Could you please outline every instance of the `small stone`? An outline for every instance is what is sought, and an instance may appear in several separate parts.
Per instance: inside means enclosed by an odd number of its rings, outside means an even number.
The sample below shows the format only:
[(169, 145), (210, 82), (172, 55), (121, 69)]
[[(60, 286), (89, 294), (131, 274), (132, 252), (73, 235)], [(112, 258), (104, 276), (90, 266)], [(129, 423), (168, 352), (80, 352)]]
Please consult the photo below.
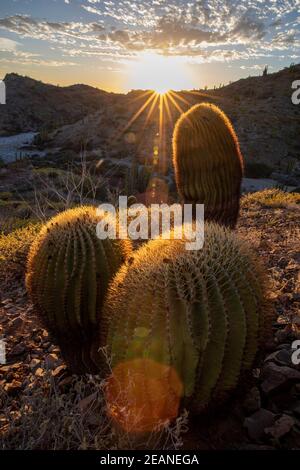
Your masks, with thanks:
[(53, 371), (52, 372), (52, 376), (56, 377), (62, 374), (66, 368), (66, 366), (64, 365), (62, 365), (58, 367)]
[(9, 355), (12, 356), (16, 356), (21, 355), (26, 351), (26, 347), (24, 343), (21, 342), (14, 347), (13, 348), (10, 352)]
[(50, 354), (48, 354), (45, 359), (45, 364), (48, 369), (53, 369), (57, 366), (58, 358), (56, 354), (52, 353)]
[(23, 319), (19, 316), (10, 321), (8, 326), (9, 328), (9, 332), (11, 333), (21, 329), (21, 328), (23, 325)]
[(22, 384), (21, 382), (14, 379), (12, 382), (5, 385), (4, 390), (10, 395), (14, 395), (18, 393), (21, 389), (22, 388)]
[(258, 410), (261, 406), (261, 399), (259, 390), (257, 387), (253, 387), (246, 395), (245, 399), (243, 403), (243, 408), (247, 414), (251, 414)]
[(36, 358), (34, 358), (30, 361), (29, 366), (31, 369), (35, 369), (41, 362), (42, 361)]
[(267, 357), (264, 362), (274, 362), (279, 365), (285, 365), (289, 367), (292, 367), (292, 360), (291, 362), (292, 351), (289, 349), (284, 348), (284, 349), (279, 350), (274, 352), (267, 356)]
[(270, 435), (276, 439), (278, 439), (284, 436), (290, 432), (293, 427), (295, 423), (295, 420), (290, 416), (286, 415), (282, 415), (274, 424), (273, 426), (266, 428), (265, 429), (265, 433)]
[(286, 366), (280, 366), (272, 362), (269, 362), (264, 366), (262, 374), (262, 381), (261, 388), (264, 393), (268, 395), (281, 389), (288, 388), (294, 383), (300, 381), (300, 372), (296, 370)]
[(251, 416), (246, 418), (244, 422), (244, 427), (247, 429), (249, 437), (254, 440), (258, 440), (263, 437), (265, 428), (269, 427), (273, 425), (275, 421), (275, 414), (263, 408), (257, 411)]
[(40, 367), (38, 368), (37, 368), (35, 372), (35, 376), (39, 377), (43, 377), (44, 375), (44, 370)]

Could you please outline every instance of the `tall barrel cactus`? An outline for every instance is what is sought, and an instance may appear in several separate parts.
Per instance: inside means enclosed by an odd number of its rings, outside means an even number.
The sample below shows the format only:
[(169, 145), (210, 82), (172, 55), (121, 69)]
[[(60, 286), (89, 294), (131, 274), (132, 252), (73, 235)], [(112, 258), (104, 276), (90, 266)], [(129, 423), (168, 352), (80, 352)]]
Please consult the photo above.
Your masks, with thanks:
[[(152, 240), (137, 251), (129, 263), (122, 267), (110, 285), (103, 311), (103, 332), (102, 343), (106, 339), (111, 349), (112, 365), (119, 371), (121, 363), (129, 370), (130, 360), (134, 364), (136, 360), (145, 360), (144, 385), (145, 408), (151, 390), (147, 390), (147, 382), (151, 381), (147, 361), (154, 361), (161, 366), (169, 366), (178, 376), (182, 384), (182, 398), (185, 405), (198, 412), (206, 408), (213, 400), (225, 397), (237, 384), (244, 371), (251, 368), (260, 343), (265, 336), (266, 316), (268, 309), (265, 293), (266, 279), (265, 273), (247, 246), (229, 230), (216, 224), (207, 224), (203, 249), (198, 251), (186, 251), (184, 240)], [(169, 389), (164, 385), (168, 403), (172, 398), (172, 384)], [(164, 372), (163, 382), (167, 378)]]
[(27, 288), (37, 311), (42, 317), (46, 325), (60, 346), (63, 355), (71, 370), (76, 373), (97, 372), (97, 367), (92, 359), (91, 348), (95, 338), (99, 336), (99, 328), (101, 329), (101, 312), (102, 306), (109, 282), (131, 251), (131, 244), (129, 240), (100, 240), (96, 234), (96, 225), (100, 219), (96, 214), (96, 207), (82, 207), (69, 210), (59, 214), (52, 219), (44, 226), (31, 247), (28, 259), (26, 281)]
[(238, 216), (242, 174), (243, 174), (243, 160), (240, 150), (237, 136), (228, 118), (216, 105), (203, 103), (194, 106), (181, 116), (175, 126), (173, 137), (173, 160), (177, 187), (180, 195), (185, 203), (195, 203), (204, 204), (205, 219), (233, 228), (236, 224)]

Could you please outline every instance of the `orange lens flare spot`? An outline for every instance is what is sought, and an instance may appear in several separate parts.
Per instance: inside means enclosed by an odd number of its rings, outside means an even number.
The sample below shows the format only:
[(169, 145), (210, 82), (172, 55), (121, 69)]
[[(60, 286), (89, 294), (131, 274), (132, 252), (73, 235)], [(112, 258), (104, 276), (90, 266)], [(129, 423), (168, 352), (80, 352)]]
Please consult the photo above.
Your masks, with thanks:
[(172, 367), (160, 364), (150, 359), (136, 359), (119, 364), (115, 367), (111, 376), (109, 377), (106, 388), (106, 396), (108, 412), (115, 422), (125, 431), (131, 433), (140, 433), (156, 431), (160, 429), (165, 423), (177, 417), (183, 389), (182, 384), (176, 372)]

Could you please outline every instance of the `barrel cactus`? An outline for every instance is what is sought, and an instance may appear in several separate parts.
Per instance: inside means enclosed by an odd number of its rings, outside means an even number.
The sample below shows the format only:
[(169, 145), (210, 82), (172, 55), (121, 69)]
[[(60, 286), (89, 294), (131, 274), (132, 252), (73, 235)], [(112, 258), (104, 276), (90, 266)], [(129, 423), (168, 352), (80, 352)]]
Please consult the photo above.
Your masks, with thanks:
[(95, 207), (80, 207), (63, 212), (51, 219), (42, 229), (30, 249), (27, 265), (26, 286), (38, 313), (42, 316), (46, 326), (56, 340), (69, 367), (74, 373), (97, 372), (97, 366), (91, 352), (94, 340), (99, 334), (98, 330), (101, 326), (101, 311), (108, 284), (120, 266), (131, 252), (131, 244), (129, 240), (100, 240), (96, 234), (96, 224), (101, 219), (97, 216)]
[[(231, 230), (212, 223), (205, 226), (205, 240), (203, 249), (196, 251), (186, 251), (184, 240), (153, 240), (138, 250), (130, 260), (120, 269), (109, 287), (103, 311), (102, 343), (106, 338), (111, 353), (113, 370), (117, 370), (120, 383), (120, 364), (126, 369), (124, 376), (136, 368), (136, 362), (139, 358), (139, 385), (144, 361), (144, 390), (140, 391), (144, 399), (145, 408), (149, 407), (148, 397), (153, 407), (154, 398), (151, 393), (148, 361), (155, 362), (158, 368), (169, 367), (169, 372), (162, 372), (164, 382), (175, 373), (180, 379), (182, 386), (180, 402), (197, 412), (204, 410), (214, 401), (225, 397), (236, 386), (244, 371), (251, 368), (261, 341), (265, 336), (268, 305), (266, 298), (266, 276), (262, 267), (244, 242), (236, 238)], [(152, 416), (164, 415), (165, 406), (176, 403), (174, 395), (180, 388), (174, 378), (168, 386), (164, 385), (165, 396), (160, 398), (159, 411)], [(124, 409), (125, 399), (119, 409)], [(113, 403), (116, 409), (118, 400)]]
[(204, 204), (205, 219), (233, 228), (236, 224), (238, 218), (242, 176), (243, 172), (243, 160), (240, 150), (237, 136), (227, 116), (215, 105), (203, 103), (194, 106), (181, 116), (175, 126), (173, 137), (173, 160), (177, 187), (180, 195), (185, 203), (195, 203)]

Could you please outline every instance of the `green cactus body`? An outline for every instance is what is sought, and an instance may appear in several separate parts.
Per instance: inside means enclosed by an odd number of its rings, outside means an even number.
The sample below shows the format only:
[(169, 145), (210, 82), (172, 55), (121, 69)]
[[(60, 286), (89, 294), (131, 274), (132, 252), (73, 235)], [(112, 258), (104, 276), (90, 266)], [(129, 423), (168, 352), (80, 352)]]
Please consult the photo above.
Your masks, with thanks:
[(237, 136), (228, 118), (216, 105), (202, 103), (191, 108), (179, 118), (174, 129), (173, 140), (173, 160), (176, 182), (179, 193), (185, 203), (194, 203), (205, 204), (205, 219), (216, 222), (229, 227), (235, 227), (238, 216), (242, 174), (243, 174), (243, 160), (240, 150)]
[(71, 370), (77, 373), (96, 372), (97, 368), (92, 357), (91, 348), (94, 340), (99, 334), (101, 311), (108, 285), (112, 278), (131, 251), (131, 242), (127, 240), (99, 240), (96, 234), (96, 224), (100, 220), (94, 207), (80, 207), (63, 212), (52, 219), (44, 226), (31, 247), (27, 265), (26, 285), (37, 311), (42, 317), (53, 336), (61, 347), (62, 353)]
[(207, 224), (205, 228), (205, 240), (203, 249), (196, 251), (186, 251), (184, 240), (153, 240), (136, 252), (130, 263), (122, 266), (110, 285), (103, 311), (103, 318), (108, 330), (102, 329), (102, 343), (106, 338), (112, 354), (113, 366), (139, 358), (149, 359), (174, 369), (182, 383), (184, 402), (197, 412), (205, 409), (215, 397), (221, 398), (233, 389), (244, 371), (251, 367), (265, 330), (266, 301), (265, 296), (265, 274), (251, 252), (243, 242), (235, 238), (231, 231), (216, 224)]

